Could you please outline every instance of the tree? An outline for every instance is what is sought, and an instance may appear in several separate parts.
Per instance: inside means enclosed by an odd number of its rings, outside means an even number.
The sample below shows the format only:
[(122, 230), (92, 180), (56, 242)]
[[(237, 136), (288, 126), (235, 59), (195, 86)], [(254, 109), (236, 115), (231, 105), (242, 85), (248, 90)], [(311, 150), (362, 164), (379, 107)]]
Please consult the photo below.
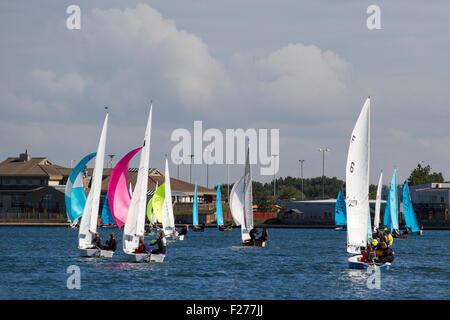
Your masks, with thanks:
[(295, 200), (301, 200), (302, 198), (302, 192), (295, 187), (291, 185), (285, 185), (281, 187), (280, 188), (278, 192), (278, 196), (280, 200), (288, 201)]
[(258, 206), (258, 210), (262, 212), (271, 211), (273, 205), (272, 202), (272, 197), (269, 193), (265, 192), (256, 192), (253, 199), (255, 204)]
[(412, 186), (417, 185), (432, 183), (440, 183), (444, 182), (444, 178), (441, 172), (437, 173), (435, 172), (431, 173), (430, 174), (431, 170), (430, 164), (424, 167), (422, 167), (421, 163), (419, 163), (416, 168), (412, 170), (410, 175), (408, 179), (408, 185)]

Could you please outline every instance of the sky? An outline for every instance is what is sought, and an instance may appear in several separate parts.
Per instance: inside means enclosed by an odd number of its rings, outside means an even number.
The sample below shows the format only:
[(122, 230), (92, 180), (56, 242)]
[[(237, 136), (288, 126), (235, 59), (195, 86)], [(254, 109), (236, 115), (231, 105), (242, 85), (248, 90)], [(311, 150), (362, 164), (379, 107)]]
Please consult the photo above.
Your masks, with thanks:
[[(202, 121), (203, 129), (215, 128), (225, 133), (226, 129), (279, 129), (279, 170), (275, 176), (300, 176), (300, 159), (304, 159), (303, 174), (306, 178), (322, 176), (322, 147), (331, 149), (325, 155), (325, 175), (344, 179), (349, 138), (366, 97), (371, 95), (371, 149), (370, 182), (376, 184), (383, 169), (386, 186), (395, 167), (398, 171), (398, 182), (405, 180), (421, 160), (450, 181), (450, 100), (448, 94), (450, 83), (450, 1), (328, 1), (262, 0), (82, 1), (16, 1), (0, 2), (0, 160), (28, 150), (32, 157), (46, 156), (58, 164), (69, 167), (72, 159), (78, 161), (85, 155), (96, 150), (105, 112), (104, 107), (108, 105), (110, 114), (106, 153), (115, 155), (114, 164), (130, 150), (142, 144), (150, 100), (154, 102), (150, 166), (164, 170), (164, 157), (177, 143), (171, 140), (172, 131), (183, 127), (193, 133), (194, 121)], [(209, 165), (209, 186), (227, 182), (227, 165)], [(67, 7), (74, 4), (80, 6), (80, 30), (70, 30), (66, 27)], [(381, 29), (369, 30), (366, 23), (369, 16), (366, 9), (373, 4), (379, 5)], [(206, 186), (206, 165), (192, 165), (192, 181)], [(229, 165), (231, 184), (243, 174), (243, 165)], [(272, 175), (261, 175), (257, 165), (253, 165), (253, 179), (262, 182), (272, 181)], [(189, 165), (180, 165), (180, 179), (189, 180)], [(177, 177), (177, 165), (170, 163), (171, 176)], [(138, 157), (131, 164), (137, 165)]]

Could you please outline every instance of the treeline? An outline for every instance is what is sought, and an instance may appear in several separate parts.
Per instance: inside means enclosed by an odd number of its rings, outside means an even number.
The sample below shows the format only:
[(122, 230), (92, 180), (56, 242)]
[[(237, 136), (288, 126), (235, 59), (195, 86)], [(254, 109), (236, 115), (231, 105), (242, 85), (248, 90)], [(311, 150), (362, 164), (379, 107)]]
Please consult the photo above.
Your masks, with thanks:
[[(336, 198), (341, 188), (345, 195), (345, 182), (335, 177), (331, 178), (327, 177), (304, 178), (304, 179), (289, 176), (275, 179), (275, 191), (274, 188), (274, 182), (261, 183), (253, 180), (253, 199), (260, 211), (269, 211), (274, 210), (275, 206), (284, 207), (286, 203), (290, 201), (313, 200)], [(431, 172), (431, 167), (428, 165), (424, 167), (419, 163), (417, 167), (412, 170), (408, 180), (408, 185), (411, 186), (430, 183), (438, 183), (445, 182), (442, 173)], [(376, 199), (377, 185), (372, 184), (369, 187), (369, 199)], [(222, 199), (227, 202), (227, 186), (225, 183), (221, 188)], [(389, 184), (383, 186), (383, 190), (387, 191), (389, 187), (390, 177), (383, 179)], [(400, 186), (403, 182), (398, 181)], [(229, 185), (231, 190), (233, 185)]]

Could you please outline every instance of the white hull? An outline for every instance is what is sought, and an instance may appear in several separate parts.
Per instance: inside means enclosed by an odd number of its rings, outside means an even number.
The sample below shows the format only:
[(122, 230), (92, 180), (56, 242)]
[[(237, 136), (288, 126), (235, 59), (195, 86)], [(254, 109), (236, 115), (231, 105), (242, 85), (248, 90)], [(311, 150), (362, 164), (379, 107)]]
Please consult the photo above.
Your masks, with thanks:
[(128, 261), (133, 262), (139, 263), (146, 262), (157, 262), (161, 263), (164, 261), (165, 255), (166, 254), (156, 254), (140, 253), (134, 254), (136, 253), (126, 253), (128, 260)]
[(185, 235), (178, 236), (170, 235), (169, 236), (165, 236), (166, 239), (169, 240), (178, 240), (183, 241), (185, 236)]
[(358, 261), (361, 259), (362, 255), (356, 255), (349, 258), (348, 257), (349, 268), (352, 269), (366, 269), (370, 267), (377, 268), (384, 270), (388, 270), (390, 268), (391, 264), (392, 263), (387, 262), (383, 264), (366, 263), (364, 262)]
[(95, 257), (110, 258), (114, 255), (114, 251), (108, 250), (90, 249), (79, 249), (80, 251), (80, 256), (85, 257)]
[(80, 247), (80, 256), (85, 257), (99, 257), (100, 253), (100, 250), (98, 249), (81, 249)]

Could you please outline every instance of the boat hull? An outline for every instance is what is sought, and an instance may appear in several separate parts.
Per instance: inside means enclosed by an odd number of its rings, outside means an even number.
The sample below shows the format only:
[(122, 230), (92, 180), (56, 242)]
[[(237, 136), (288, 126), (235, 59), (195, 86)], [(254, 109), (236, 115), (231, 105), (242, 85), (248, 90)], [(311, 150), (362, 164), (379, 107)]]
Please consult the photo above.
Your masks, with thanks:
[(368, 269), (369, 267), (378, 268), (382, 270), (388, 270), (392, 264), (388, 262), (383, 264), (381, 264), (367, 263), (359, 261), (362, 256), (363, 255), (357, 255), (349, 258), (348, 259), (349, 268), (352, 269)]
[(150, 262), (156, 262), (160, 263), (164, 262), (165, 254), (161, 254), (133, 253), (126, 253), (128, 261), (131, 262), (139, 263)]
[(244, 242), (241, 244), (244, 246), (250, 246), (265, 247), (267, 242), (268, 241), (253, 240), (252, 241)]
[(81, 249), (80, 247), (79, 252), (80, 250), (80, 256), (83, 257), (99, 257), (100, 255), (100, 251), (102, 250), (96, 249)]
[(172, 235), (164, 237), (168, 240), (178, 240), (183, 241), (185, 236), (186, 235), (175, 236)]
[(93, 257), (110, 258), (114, 255), (114, 251), (110, 250), (89, 249), (81, 249), (80, 247), (79, 252), (80, 250), (80, 256), (85, 257)]

